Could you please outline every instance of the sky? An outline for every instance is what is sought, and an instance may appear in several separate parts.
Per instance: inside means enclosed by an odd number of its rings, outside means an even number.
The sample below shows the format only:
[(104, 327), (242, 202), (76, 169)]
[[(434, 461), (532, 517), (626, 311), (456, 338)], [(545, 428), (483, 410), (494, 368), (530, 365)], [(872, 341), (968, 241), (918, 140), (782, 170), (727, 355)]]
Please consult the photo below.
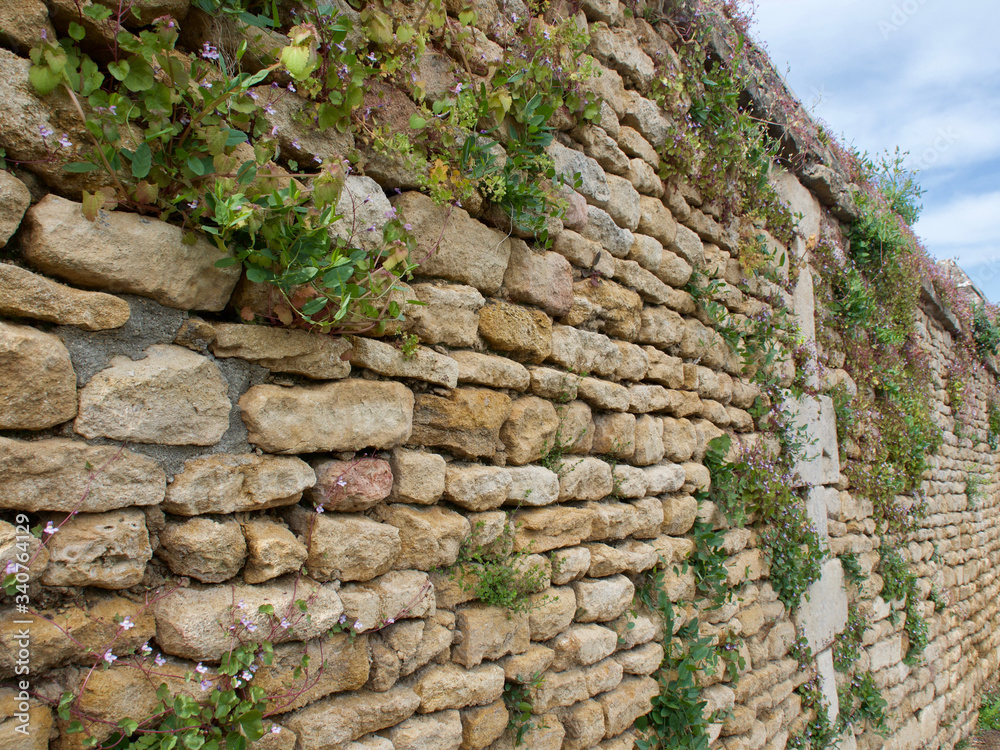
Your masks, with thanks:
[(991, 302), (1000, 303), (1000, 43), (1000, 0), (757, 0), (753, 33), (802, 102), (845, 143), (871, 155), (899, 149), (910, 152), (905, 165), (919, 171), (917, 180), (926, 191), (922, 197), (923, 211), (914, 229), (936, 259), (956, 259)]

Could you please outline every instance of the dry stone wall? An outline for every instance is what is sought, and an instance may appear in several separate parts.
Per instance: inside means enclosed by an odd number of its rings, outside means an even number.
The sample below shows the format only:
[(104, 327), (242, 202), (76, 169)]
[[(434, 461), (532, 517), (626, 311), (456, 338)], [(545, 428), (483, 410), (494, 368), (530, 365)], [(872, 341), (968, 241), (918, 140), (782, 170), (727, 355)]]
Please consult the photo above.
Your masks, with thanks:
[[(730, 528), (719, 510), (695, 498), (712, 480), (704, 462), (709, 441), (723, 433), (745, 447), (763, 439), (751, 410), (760, 391), (686, 287), (695, 270), (720, 282), (720, 301), (736, 316), (758, 313), (775, 290), (756, 288), (740, 273), (738, 227), (689, 185), (663, 183), (656, 172), (670, 122), (644, 92), (654, 50), (670, 47), (614, 2), (583, 1), (604, 104), (598, 122), (560, 133), (548, 150), (559, 173), (582, 176), (549, 250), (487, 225), (461, 207), (441, 207), (415, 189), (395, 192), (367, 176), (347, 177), (348, 191), (404, 215), (425, 258), (407, 285), (404, 330), (420, 342), (409, 352), (387, 337), (335, 337), (237, 322), (256, 290), (207, 242), (185, 245), (179, 229), (154, 219), (105, 210), (91, 223), (74, 200), (80, 184), (32, 162), (37, 122), (57, 122), (26, 84), (25, 39), (50, 23), (42, 2), (16, 0), (14, 19), (0, 34), (0, 91), (7, 91), (0, 143), (24, 162), (0, 176), (0, 564), (17, 558), (20, 543), (31, 547), (29, 610), (5, 597), (0, 631), (1, 747), (75, 749), (83, 744), (51, 707), (66, 689), (79, 691), (78, 714), (101, 741), (121, 718), (147, 716), (157, 708), (156, 682), (204, 703), (238, 632), (268, 631), (275, 659), (251, 677), (272, 695), (261, 745), (286, 750), (507, 750), (515, 745), (504, 689), (523, 685), (534, 719), (522, 742), (533, 750), (629, 750), (639, 736), (634, 722), (650, 710), (664, 653), (663, 623), (634, 596), (656, 564), (681, 622), (700, 613), (703, 635), (739, 639), (740, 675), (699, 674), (711, 748), (781, 750), (813, 717), (796, 690), (816, 673), (832, 719), (839, 709), (832, 646), (847, 625), (849, 606), (865, 607), (872, 619), (859, 658), (888, 702), (889, 734), (844, 732), (840, 747), (951, 748), (974, 726), (977, 691), (998, 670), (1000, 522), (994, 452), (985, 442), (987, 401), (996, 377), (983, 370), (973, 380), (976, 419), (957, 434), (944, 381), (953, 353), (946, 311), (927, 303), (918, 329), (935, 377), (937, 417), (946, 435), (923, 484), (928, 511), (904, 547), (925, 600), (934, 586), (946, 598), (942, 609), (924, 600), (930, 643), (917, 665), (904, 664), (906, 636), (874, 573), (863, 586), (847, 582), (839, 555), (851, 551), (868, 573), (876, 569), (881, 542), (869, 507), (855, 498), (841, 468), (832, 387), (845, 379), (834, 352), (814, 350), (816, 391), (792, 404), (809, 443), (797, 467), (811, 519), (832, 555), (794, 614), (778, 599), (757, 529)], [(816, 337), (809, 247), (824, 223), (851, 216), (826, 166), (812, 165), (800, 176), (777, 170), (772, 180), (800, 223), (789, 246), (773, 245), (802, 264), (788, 307), (808, 340)], [(479, 602), (455, 562), (491, 544), (531, 574), (522, 606), (510, 608)], [(687, 560), (696, 547), (690, 533), (699, 518), (723, 533), (730, 602), (709, 610)], [(792, 649), (803, 637), (813, 657), (802, 666)], [(965, 491), (970, 473), (985, 478), (975, 500)], [(24, 525), (56, 530), (25, 543)], [(31, 734), (17, 733), (19, 711), (30, 716)], [(155, 658), (154, 681), (133, 664)], [(19, 704), (17, 679), (28, 680), (31, 695)], [(295, 672), (305, 653), (312, 659), (304, 677)], [(261, 605), (282, 616), (276, 626)]]

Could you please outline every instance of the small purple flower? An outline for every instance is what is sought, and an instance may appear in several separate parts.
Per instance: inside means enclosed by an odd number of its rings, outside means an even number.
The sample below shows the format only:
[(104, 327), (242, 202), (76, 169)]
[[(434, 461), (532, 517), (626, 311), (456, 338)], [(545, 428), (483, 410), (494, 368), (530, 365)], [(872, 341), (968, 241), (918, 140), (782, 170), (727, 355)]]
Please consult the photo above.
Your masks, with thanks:
[(217, 49), (208, 42), (207, 41), (203, 43), (202, 53), (201, 54), (204, 59), (215, 60), (219, 59), (219, 54)]
[(336, 481), (336, 485), (340, 487), (344, 487), (347, 483), (346, 480), (341, 477)]
[(342, 52), (346, 52), (346, 47), (341, 43), (335, 43), (335, 46)]
[(404, 230), (408, 231), (412, 230), (412, 225), (409, 223), (405, 223), (404, 226)]
[(116, 661), (118, 657), (113, 654), (110, 649), (104, 653), (103, 658), (108, 664), (112, 664)]
[(254, 677), (253, 673), (248, 670), (243, 670), (240, 675), (244, 681), (249, 681)]
[(41, 28), (40, 36), (43, 41), (48, 39), (47, 38), (47, 32), (45, 28)]
[(44, 139), (54, 135), (54, 131), (51, 129), (43, 125), (39, 126), (39, 132), (42, 138)]
[(17, 572), (17, 563), (13, 560), (9, 560), (6, 565), (5, 570), (6, 575), (11, 575)]
[(154, 659), (154, 664), (158, 666), (162, 666), (166, 663), (166, 659), (164, 658), (162, 654), (158, 654)]
[(146, 641), (140, 648), (140, 649), (144, 654), (148, 655), (152, 653), (152, 649)]
[(389, 618), (386, 620), (386, 624), (389, 625), (394, 624), (395, 621), (394, 618)]
[(389, 207), (391, 208), (385, 211), (385, 216), (390, 219), (396, 218), (397, 214), (395, 207)]
[(255, 93), (257, 92), (252, 91), (248, 91), (247, 94), (253, 101), (257, 101), (258, 99), (258, 94)]
[(135, 623), (131, 619), (129, 616), (125, 616), (121, 623), (121, 628), (126, 631), (131, 629), (135, 627)]
[(117, 105), (110, 105), (109, 110), (109, 112), (113, 115), (117, 115)]
[(192, 210), (197, 208), (200, 202), (196, 199), (187, 203), (188, 208), (192, 209)]
[(296, 88), (293, 83), (289, 82), (286, 87), (287, 91), (291, 93), (295, 93), (297, 89)]
[(362, 629), (362, 624), (360, 620), (358, 620), (354, 623), (353, 628), (356, 632)]
[(236, 605), (237, 609), (244, 610), (246, 607), (245, 602), (244, 600), (240, 600)]
[(342, 614), (338, 620), (339, 624), (343, 624), (345, 623), (347, 619), (347, 615)]
[(211, 680), (206, 679), (201, 681), (200, 685), (201, 691), (205, 691), (209, 690), (212, 686)]
[(322, 164), (323, 163), (323, 159), (322, 158), (318, 156), (314, 156), (313, 158), (314, 162), (318, 164)]
[(272, 103), (266, 103), (263, 108), (266, 113), (269, 114), (275, 114), (276, 110), (274, 108), (271, 104)]
[(316, 513), (318, 514), (322, 514), (325, 512), (325, 508), (322, 506), (317, 506), (316, 509)]
[(200, 661), (195, 668), (195, 671), (200, 674), (204, 674), (208, 672), (208, 668), (204, 666)]
[(285, 617), (280, 622), (280, 627), (283, 629), (288, 629), (290, 626), (290, 624)]
[(270, 132), (270, 136), (273, 137), (277, 136), (278, 130), (278, 126), (274, 125), (276, 126), (273, 126)]
[(43, 530), (43, 533), (49, 535), (55, 534), (59, 529), (53, 525), (53, 524), (50, 520)]
[(238, 688), (238, 687), (242, 686), (243, 682), (239, 679), (234, 677), (233, 682), (233, 686)]
[(301, 149), (301, 145), (297, 139), (292, 141), (292, 147), (296, 149)]
[(273, 734), (277, 734), (281, 733), (282, 727), (278, 725), (272, 725), (270, 732)]

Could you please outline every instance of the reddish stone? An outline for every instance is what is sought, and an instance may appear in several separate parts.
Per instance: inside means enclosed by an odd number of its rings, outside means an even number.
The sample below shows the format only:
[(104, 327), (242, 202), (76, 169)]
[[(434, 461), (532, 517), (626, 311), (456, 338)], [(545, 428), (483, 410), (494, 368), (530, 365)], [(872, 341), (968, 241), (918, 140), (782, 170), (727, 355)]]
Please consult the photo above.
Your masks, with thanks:
[(305, 492), (308, 498), (327, 509), (348, 512), (365, 510), (384, 500), (390, 493), (393, 483), (393, 476), (389, 463), (383, 459), (361, 458), (347, 461), (335, 460), (322, 461), (313, 465), (317, 478), (316, 485)]

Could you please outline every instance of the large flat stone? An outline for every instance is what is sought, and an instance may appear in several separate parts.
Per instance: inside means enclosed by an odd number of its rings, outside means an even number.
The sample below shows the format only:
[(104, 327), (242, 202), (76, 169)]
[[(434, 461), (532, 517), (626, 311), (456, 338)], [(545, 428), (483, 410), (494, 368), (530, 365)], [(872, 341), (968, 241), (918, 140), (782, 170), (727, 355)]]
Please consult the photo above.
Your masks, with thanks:
[(214, 445), (229, 428), (231, 403), (228, 397), (228, 384), (214, 362), (185, 348), (172, 345), (155, 345), (146, 350), (146, 358), (135, 361), (123, 356), (113, 357), (109, 367), (97, 373), (82, 390), (80, 396), (80, 411), (74, 426), (76, 432), (88, 438), (102, 437), (135, 442), (174, 445)]
[(44, 272), (81, 286), (150, 297), (168, 307), (217, 311), (224, 308), (240, 276), (241, 268), (238, 264), (227, 268), (215, 268), (215, 262), (228, 256), (206, 239), (200, 237), (192, 246), (181, 242), (185, 230), (167, 223), (133, 214), (101, 211), (95, 222), (88, 221), (81, 212), (81, 204), (50, 195), (28, 210), (24, 223), (23, 255), (27, 262)]
[(271, 453), (306, 453), (322, 451), (351, 451), (369, 447), (390, 448), (406, 441), (410, 436), (413, 417), (413, 393), (400, 383), (349, 379), (325, 384), (286, 388), (273, 385), (254, 386), (239, 400), (243, 420), (248, 429), (250, 442)]
[(457, 385), (459, 372), (458, 364), (451, 358), (424, 347), (418, 347), (410, 353), (404, 353), (401, 349), (386, 343), (367, 338), (353, 336), (348, 339), (351, 345), (350, 362), (353, 366), (362, 367), (385, 376), (395, 378), (411, 378), (452, 388)]
[(136, 509), (121, 509), (97, 514), (78, 514), (63, 522), (65, 517), (55, 516), (48, 520), (55, 525), (62, 525), (48, 540), (49, 563), (42, 577), (42, 583), (51, 586), (92, 586), (108, 589), (121, 589), (136, 585), (142, 580), (147, 562), (151, 559), (152, 553), (143, 511)]
[(300, 499), (303, 491), (315, 483), (315, 472), (302, 459), (245, 454), (237, 455), (221, 454), (192, 459), (186, 462), (183, 471), (176, 475), (167, 490), (163, 510), (171, 514), (189, 516), (210, 513), (231, 513), (266, 509), (295, 503)]
[[(189, 588), (179, 588), (156, 601), (152, 608), (156, 621), (156, 642), (165, 653), (196, 660), (217, 661), (232, 648), (235, 639), (228, 627), (235, 625), (240, 631), (242, 620), (269, 634), (273, 643), (308, 640), (322, 635), (335, 625), (343, 610), (336, 584), (321, 585), (304, 578), (285, 577), (266, 584)], [(269, 616), (258, 612), (262, 605), (271, 605), (277, 618), (286, 617), (290, 624), (288, 628), (273, 627)], [(309, 618), (304, 615), (295, 604), (296, 600), (306, 600)]]
[(123, 507), (156, 505), (163, 500), (166, 484), (164, 471), (154, 460), (114, 446), (91, 446), (81, 442), (63, 438), (26, 442), (0, 437), (0, 507), (34, 512), (47, 511), (98, 513)]
[(76, 377), (68, 351), (63, 343), (57, 336), (26, 326), (21, 326), (0, 321), (0, 429), (40, 430), (65, 422), (77, 415), (77, 402)]
[(315, 379), (338, 379), (348, 376), (352, 365), (342, 357), (350, 348), (349, 343), (344, 339), (293, 329), (286, 329), (255, 325), (218, 323), (213, 325), (215, 337), (212, 343), (212, 352), (217, 357), (239, 357), (274, 371), (292, 373)]
[(0, 314), (13, 317), (28, 318), (64, 325), (72, 325), (88, 331), (96, 331), (118, 328), (126, 323), (130, 315), (130, 310), (127, 302), (110, 294), (78, 290), (53, 281), (20, 267), (9, 264), (0, 264)]
[(418, 247), (411, 258), (419, 264), (416, 274), (443, 278), (472, 286), (487, 296), (495, 295), (500, 289), (511, 252), (510, 242), (505, 234), (482, 224), (462, 209), (454, 206), (438, 206), (428, 197), (416, 192), (407, 192), (394, 199), (393, 204), (411, 226)]
[(285, 516), (293, 530), (307, 543), (308, 551), (307, 565), (310, 575), (321, 581), (367, 581), (389, 571), (401, 551), (400, 533), (396, 527), (371, 520), (363, 515), (350, 513), (316, 514), (296, 505)]
[(420, 698), (411, 688), (396, 686), (385, 692), (374, 692), (363, 690), (320, 700), (282, 719), (283, 724), (295, 732), (301, 747), (313, 750), (341, 750), (345, 744), (366, 734), (401, 723), (415, 712), (420, 703)]
[(411, 443), (444, 448), (461, 457), (471, 459), (493, 455), (504, 447), (500, 440), (500, 430), (511, 413), (511, 399), (505, 394), (478, 388), (457, 388), (443, 397), (427, 393), (417, 396), (414, 407)]

